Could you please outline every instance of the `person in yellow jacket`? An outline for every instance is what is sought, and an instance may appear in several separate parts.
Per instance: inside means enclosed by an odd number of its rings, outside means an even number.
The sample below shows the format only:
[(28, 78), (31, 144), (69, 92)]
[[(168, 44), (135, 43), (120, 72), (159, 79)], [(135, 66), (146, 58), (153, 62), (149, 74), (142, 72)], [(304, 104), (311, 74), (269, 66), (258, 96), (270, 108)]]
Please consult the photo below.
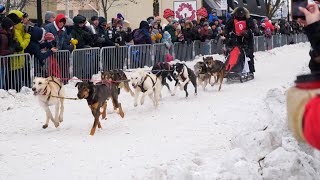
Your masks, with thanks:
[[(21, 48), (23, 50), (14, 54), (23, 54), (25, 49), (26, 49), (30, 42), (31, 35), (25, 31), (25, 30), (24, 26), (22, 22), (24, 14), (21, 11), (17, 10), (12, 10), (8, 13), (7, 17), (11, 19), (15, 24), (14, 29), (14, 36), (15, 40), (19, 43)], [(11, 88), (15, 88), (18, 92), (22, 86), (27, 85), (27, 82), (29, 82), (29, 74), (23, 72), (28, 72), (28, 69), (24, 69), (27, 62), (24, 56), (20, 56), (22, 57), (12, 58), (10, 61), (10, 69), (13, 81), (14, 84), (11, 85)], [(21, 82), (16, 82), (16, 81), (20, 81)]]

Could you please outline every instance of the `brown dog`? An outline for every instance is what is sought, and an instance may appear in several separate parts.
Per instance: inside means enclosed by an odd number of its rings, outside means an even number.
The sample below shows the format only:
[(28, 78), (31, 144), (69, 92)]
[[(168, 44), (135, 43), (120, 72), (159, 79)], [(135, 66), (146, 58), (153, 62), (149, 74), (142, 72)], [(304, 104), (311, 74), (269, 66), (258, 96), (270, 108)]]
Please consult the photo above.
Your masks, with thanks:
[(101, 80), (114, 81), (113, 83), (118, 87), (118, 92), (120, 95), (120, 90), (121, 88), (125, 89), (125, 91), (129, 93), (130, 91), (131, 96), (135, 97), (134, 96), (134, 92), (131, 89), (129, 85), (129, 81), (125, 73), (121, 70), (110, 70), (101, 73)]
[[(118, 90), (116, 86), (114, 84), (110, 83), (99, 84), (95, 85), (91, 82), (79, 82), (74, 86), (78, 88), (78, 93), (77, 95), (79, 99), (86, 99), (89, 106), (94, 117), (94, 122), (91, 130), (90, 135), (94, 135), (96, 129), (96, 125), (98, 128), (102, 128), (99, 120), (99, 118), (102, 113), (102, 118), (105, 119), (106, 117), (107, 100), (112, 99), (112, 104), (113, 102), (114, 109), (119, 109), (119, 114), (122, 118), (124, 117), (124, 113), (121, 106), (121, 103), (118, 102)], [(102, 110), (104, 111), (100, 112), (100, 108), (104, 109)]]
[[(225, 64), (221, 61), (212, 59), (214, 58), (212, 57), (203, 57), (203, 60), (204, 62), (207, 66), (207, 72), (208, 72), (210, 76), (209, 78), (209, 82), (211, 85), (212, 86), (219, 81), (219, 90), (220, 92), (221, 88), (225, 73)], [(214, 83), (211, 83), (211, 76), (213, 76), (215, 80)]]

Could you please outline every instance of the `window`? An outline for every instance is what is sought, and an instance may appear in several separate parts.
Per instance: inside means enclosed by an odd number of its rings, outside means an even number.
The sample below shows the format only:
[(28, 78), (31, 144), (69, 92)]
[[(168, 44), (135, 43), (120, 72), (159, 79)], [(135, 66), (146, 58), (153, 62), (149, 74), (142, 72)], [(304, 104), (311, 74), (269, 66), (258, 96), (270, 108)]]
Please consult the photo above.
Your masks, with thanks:
[[(67, 12), (63, 10), (59, 10), (58, 9), (57, 14), (62, 14), (66, 15), (65, 12)], [(73, 17), (73, 10), (69, 10), (69, 15), (72, 20)]]
[(79, 14), (86, 17), (88, 19), (89, 19), (93, 16), (98, 16), (98, 13), (96, 11), (92, 10), (79, 10)]

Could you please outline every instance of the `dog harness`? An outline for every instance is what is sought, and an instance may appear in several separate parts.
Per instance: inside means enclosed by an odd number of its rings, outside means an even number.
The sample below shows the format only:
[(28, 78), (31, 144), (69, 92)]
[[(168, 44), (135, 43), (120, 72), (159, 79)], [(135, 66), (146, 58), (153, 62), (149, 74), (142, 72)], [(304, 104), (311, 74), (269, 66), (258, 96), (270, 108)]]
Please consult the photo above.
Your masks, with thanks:
[(149, 74), (147, 74), (142, 83), (139, 85), (138, 86), (144, 94), (147, 90), (143, 87), (144, 85), (144, 83), (148, 77), (150, 78), (153, 84), (152, 89), (154, 87), (157, 81), (157, 77), (155, 82)]
[[(53, 82), (59, 86), (58, 95), (60, 95), (60, 92), (62, 88), (61, 84), (55, 81), (53, 76), (50, 76), (51, 80), (49, 80), (49, 82)], [(43, 95), (46, 95), (47, 93), (47, 88), (49, 85), (49, 84), (45, 87)], [(47, 101), (48, 102), (50, 100), (51, 96), (51, 90), (48, 96)]]

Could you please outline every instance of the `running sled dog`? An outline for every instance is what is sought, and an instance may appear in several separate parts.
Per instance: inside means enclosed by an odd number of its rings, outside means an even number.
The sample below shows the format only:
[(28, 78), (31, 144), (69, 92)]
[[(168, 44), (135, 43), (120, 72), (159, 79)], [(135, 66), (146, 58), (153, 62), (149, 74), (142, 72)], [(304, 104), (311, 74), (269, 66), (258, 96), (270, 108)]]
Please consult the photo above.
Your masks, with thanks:
[[(46, 121), (44, 125), (42, 126), (45, 130), (48, 126), (49, 120), (51, 120), (55, 126), (57, 128), (62, 121), (63, 121), (64, 105), (64, 99), (58, 97), (64, 97), (65, 93), (64, 86), (63, 88), (63, 84), (58, 78), (51, 76), (47, 78), (37, 77), (33, 80), (32, 92), (33, 91), (35, 96), (37, 96), (40, 106), (45, 110), (46, 114)], [(55, 116), (54, 118), (49, 108), (51, 106), (55, 106)]]

